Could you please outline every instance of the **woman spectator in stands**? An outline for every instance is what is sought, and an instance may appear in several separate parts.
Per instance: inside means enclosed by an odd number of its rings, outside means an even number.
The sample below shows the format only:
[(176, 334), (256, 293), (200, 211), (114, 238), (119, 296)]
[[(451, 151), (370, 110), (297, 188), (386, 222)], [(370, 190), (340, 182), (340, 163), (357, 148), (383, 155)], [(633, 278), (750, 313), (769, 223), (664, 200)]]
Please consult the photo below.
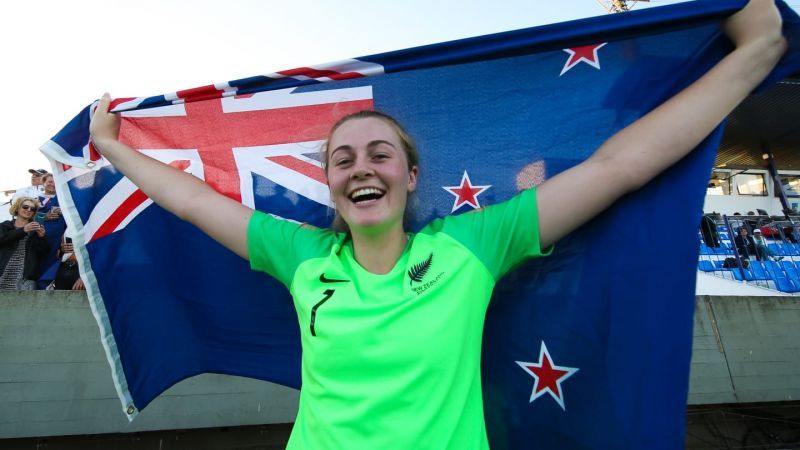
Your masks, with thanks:
[(45, 229), (43, 225), (33, 220), (39, 207), (36, 199), (28, 197), (19, 197), (10, 208), (11, 220), (0, 223), (0, 267), (3, 271), (0, 275), (0, 290), (34, 290), (36, 285), (35, 281), (38, 277), (42, 259), (46, 256), (49, 248), (45, 235)]
[(54, 279), (56, 271), (59, 266), (59, 262), (57, 252), (60, 246), (62, 237), (66, 229), (66, 223), (62, 215), (56, 190), (54, 178), (53, 174), (48, 173), (42, 177), (43, 193), (38, 197), (39, 207), (39, 213), (44, 213), (44, 220), (42, 223), (44, 226), (49, 247), (48, 253), (41, 262), (42, 274), (37, 283), (37, 289), (45, 289)]

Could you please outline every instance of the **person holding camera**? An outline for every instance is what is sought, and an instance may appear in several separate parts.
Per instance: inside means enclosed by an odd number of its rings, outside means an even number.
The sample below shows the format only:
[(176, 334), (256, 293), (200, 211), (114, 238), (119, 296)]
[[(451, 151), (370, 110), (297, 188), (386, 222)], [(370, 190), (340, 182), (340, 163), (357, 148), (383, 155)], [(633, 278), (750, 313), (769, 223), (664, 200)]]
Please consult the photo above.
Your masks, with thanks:
[(0, 223), (0, 267), (2, 271), (0, 275), (0, 290), (35, 290), (42, 260), (48, 252), (49, 246), (45, 238), (46, 234), (44, 226), (35, 220), (38, 208), (38, 203), (36, 199), (29, 197), (19, 197), (10, 208), (11, 220)]

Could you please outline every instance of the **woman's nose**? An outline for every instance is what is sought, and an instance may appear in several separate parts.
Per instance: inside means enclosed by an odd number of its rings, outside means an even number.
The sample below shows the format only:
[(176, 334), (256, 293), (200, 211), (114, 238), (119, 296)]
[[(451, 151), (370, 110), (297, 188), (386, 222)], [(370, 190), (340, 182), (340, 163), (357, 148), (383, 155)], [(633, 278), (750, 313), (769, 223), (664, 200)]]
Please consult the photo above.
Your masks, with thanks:
[(358, 179), (373, 175), (373, 171), (365, 162), (357, 161), (354, 166), (351, 175), (351, 179)]

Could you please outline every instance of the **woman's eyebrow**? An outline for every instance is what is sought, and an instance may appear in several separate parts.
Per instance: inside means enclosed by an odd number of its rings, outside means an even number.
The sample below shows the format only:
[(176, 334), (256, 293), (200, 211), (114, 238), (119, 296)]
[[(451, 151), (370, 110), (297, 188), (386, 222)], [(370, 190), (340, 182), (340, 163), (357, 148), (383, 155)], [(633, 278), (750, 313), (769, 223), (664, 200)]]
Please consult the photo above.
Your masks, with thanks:
[(395, 145), (388, 141), (382, 140), (372, 140), (374, 141), (370, 141), (367, 145), (368, 148), (372, 148), (377, 146), (381, 144), (386, 144), (396, 149)]
[[(378, 139), (380, 140), (374, 140), (367, 143), (367, 148), (373, 148), (381, 144), (385, 144), (391, 147), (396, 149), (395, 145), (388, 141)], [(331, 159), (335, 153), (340, 150), (347, 151), (353, 151), (353, 147), (348, 144), (342, 144), (331, 151), (330, 155)]]
[(337, 147), (331, 151), (329, 158), (332, 158), (335, 153), (340, 150), (347, 151), (352, 151), (352, 147), (350, 145), (344, 144)]

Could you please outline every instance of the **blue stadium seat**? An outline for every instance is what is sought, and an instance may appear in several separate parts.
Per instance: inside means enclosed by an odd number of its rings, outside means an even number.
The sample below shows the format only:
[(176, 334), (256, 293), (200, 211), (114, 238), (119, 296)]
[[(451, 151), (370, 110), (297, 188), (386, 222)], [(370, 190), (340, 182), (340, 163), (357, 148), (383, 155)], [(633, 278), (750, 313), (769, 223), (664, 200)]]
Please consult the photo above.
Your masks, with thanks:
[(772, 279), (768, 275), (764, 267), (760, 261), (751, 261), (750, 266), (750, 270), (753, 276), (753, 280), (767, 280)]
[(723, 232), (719, 233), (720, 240), (729, 241), (730, 239), (730, 238), (727, 232)]
[(711, 248), (706, 245), (702, 243), (700, 245), (700, 255), (712, 255), (715, 253), (714, 252)]
[(775, 255), (780, 256), (785, 256), (785, 255), (783, 247), (779, 244), (775, 243), (771, 243), (767, 244), (767, 246)]
[(786, 269), (785, 271), (788, 279), (796, 284), (800, 285), (800, 270), (799, 272), (797, 268), (793, 269)]
[(788, 260), (784, 260), (779, 262), (784, 271), (795, 270), (796, 270), (796, 266), (795, 266), (794, 262)]
[(763, 261), (765, 269), (767, 273), (771, 279), (784, 278), (786, 277), (785, 273), (779, 263), (771, 260)]
[(700, 260), (698, 266), (699, 270), (703, 271), (704, 272), (712, 272), (716, 270), (716, 269), (711, 261), (705, 260)]
[(716, 269), (717, 270), (731, 270), (724, 267), (723, 268), (724, 262), (723, 260), (717, 260), (713, 262)]
[(777, 289), (782, 292), (791, 293), (795, 293), (800, 292), (800, 289), (796, 283), (786, 278), (777, 278), (775, 281)]
[[(739, 281), (743, 281), (741, 271), (737, 268), (732, 268), (731, 272), (734, 278), (735, 279)], [(754, 281), (755, 279), (753, 273), (750, 269), (744, 269), (744, 272), (745, 276), (744, 280), (749, 281)]]
[(800, 256), (800, 244), (786, 244), (786, 248), (787, 246), (789, 250), (787, 253), (787, 256)]

